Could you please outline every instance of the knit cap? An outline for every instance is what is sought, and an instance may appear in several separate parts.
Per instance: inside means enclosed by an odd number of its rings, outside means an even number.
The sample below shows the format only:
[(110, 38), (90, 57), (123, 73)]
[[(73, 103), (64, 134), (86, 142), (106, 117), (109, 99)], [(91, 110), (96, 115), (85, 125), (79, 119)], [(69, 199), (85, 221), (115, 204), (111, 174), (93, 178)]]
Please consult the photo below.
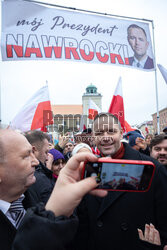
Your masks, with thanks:
[(59, 159), (64, 159), (64, 158), (63, 154), (59, 151), (55, 149), (51, 149), (50, 151), (49, 149), (49, 153), (53, 155), (54, 159), (54, 161), (58, 160)]
[(139, 137), (143, 139), (145, 138), (141, 135), (141, 134), (136, 131), (131, 131), (127, 133), (127, 136), (129, 136), (129, 145), (132, 147), (135, 145), (137, 144), (135, 142), (137, 137)]

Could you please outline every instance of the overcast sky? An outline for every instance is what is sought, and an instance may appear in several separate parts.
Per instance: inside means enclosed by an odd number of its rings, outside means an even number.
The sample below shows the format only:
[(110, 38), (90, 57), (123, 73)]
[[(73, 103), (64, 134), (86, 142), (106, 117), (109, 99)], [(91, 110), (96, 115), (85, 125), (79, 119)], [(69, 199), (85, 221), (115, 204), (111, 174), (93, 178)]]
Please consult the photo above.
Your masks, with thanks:
[[(33, 94), (48, 81), (51, 103), (54, 104), (82, 104), (82, 96), (86, 88), (90, 83), (95, 84), (102, 96), (102, 110), (107, 111), (109, 107), (117, 82), (120, 76), (122, 77), (125, 112), (125, 118), (131, 125), (140, 123), (147, 120), (152, 120), (151, 114), (156, 112), (155, 74), (155, 72), (144, 72), (140, 70), (109, 65), (92, 64), (71, 62), (56, 61), (25, 61), (1, 62), (0, 72), (1, 78), (1, 115), (2, 123), (9, 123), (15, 115)], [(60, 1), (50, 0), (42, 1), (40, 2), (44, 2), (82, 9), (117, 15), (149, 19), (154, 21), (155, 48), (156, 56), (156, 62), (167, 68), (167, 62), (166, 58), (167, 52), (167, 36), (166, 32), (167, 14), (167, 0), (142, 0), (138, 1), (134, 0), (124, 0), (110, 1), (106, 0), (100, 1), (92, 1), (64, 0)], [(167, 107), (167, 86), (164, 81), (161, 74), (157, 68), (158, 93), (159, 101), (159, 109)], [(150, 30), (152, 33), (152, 27), (150, 24)]]

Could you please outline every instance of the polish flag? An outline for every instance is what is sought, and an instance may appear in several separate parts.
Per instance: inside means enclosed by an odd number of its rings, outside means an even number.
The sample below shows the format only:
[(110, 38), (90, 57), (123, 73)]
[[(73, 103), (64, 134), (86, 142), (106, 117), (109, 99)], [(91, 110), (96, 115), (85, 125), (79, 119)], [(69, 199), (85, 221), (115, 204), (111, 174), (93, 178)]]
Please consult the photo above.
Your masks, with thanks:
[(149, 125), (145, 124), (145, 128), (146, 134), (149, 134), (148, 126)]
[(50, 104), (48, 85), (46, 85), (37, 91), (27, 102), (20, 111), (11, 122), (10, 124), (10, 128), (19, 130), (25, 132), (25, 131), (39, 129), (43, 131), (47, 131), (46, 126), (50, 125), (48, 124), (53, 124), (53, 115), (51, 109), (51, 102)]
[(107, 111), (117, 117), (121, 124), (121, 126), (125, 132), (125, 127), (124, 110), (124, 106), (122, 90), (122, 78), (120, 77), (116, 87), (115, 92), (112, 99), (109, 109), (109, 111)]
[(88, 114), (88, 118), (92, 120), (94, 120), (94, 118), (95, 118), (97, 114), (101, 112), (100, 108), (90, 99), (89, 100)]
[(124, 126), (125, 130), (126, 133), (132, 131), (136, 130), (130, 126), (129, 123), (125, 120)]
[(84, 118), (82, 114), (80, 121), (79, 132), (82, 133), (84, 129), (85, 131), (86, 127), (84, 123)]
[(163, 65), (157, 64), (158, 67), (167, 85), (167, 69), (162, 66)]

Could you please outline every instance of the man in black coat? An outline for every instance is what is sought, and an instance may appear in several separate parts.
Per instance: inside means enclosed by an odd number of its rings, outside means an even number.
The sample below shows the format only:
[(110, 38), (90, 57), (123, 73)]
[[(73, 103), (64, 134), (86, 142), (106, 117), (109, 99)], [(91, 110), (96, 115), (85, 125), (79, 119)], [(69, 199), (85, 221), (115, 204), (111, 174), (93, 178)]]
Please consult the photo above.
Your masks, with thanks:
[(53, 178), (53, 172), (49, 169), (47, 168), (46, 163), (48, 159), (49, 146), (49, 142), (50, 138), (47, 134), (41, 131), (35, 130), (31, 130), (33, 131), (29, 131), (24, 134), (26, 138), (32, 146), (33, 152), (35, 156), (38, 160), (40, 165), (36, 166), (36, 170), (35, 173), (36, 181), (29, 189), (29, 191), (36, 200), (37, 204), (38, 202), (42, 202), (46, 204), (54, 187), (55, 183), (55, 178)]
[[(92, 155), (84, 154), (80, 157), (79, 154), (71, 159), (60, 175), (55, 187), (50, 198), (46, 205), (41, 203), (35, 206), (34, 205), (33, 197), (29, 193), (27, 188), (35, 182), (34, 172), (35, 170), (35, 166), (39, 163), (33, 154), (32, 147), (28, 142), (24, 136), (16, 132), (6, 129), (8, 130), (0, 130), (0, 250), (39, 250), (62, 250), (69, 249), (73, 238), (77, 229), (77, 219), (72, 213), (85, 194), (97, 186), (95, 178), (89, 178), (81, 182), (76, 183), (80, 178), (80, 162), (85, 160), (96, 161), (96, 157)], [(24, 215), (19, 225), (16, 225), (16, 215), (14, 218), (10, 208), (13, 202), (18, 200), (20, 198), (24, 199), (22, 202), (24, 211)], [(94, 194), (104, 196), (106, 192), (93, 191)], [(33, 208), (28, 208), (32, 206), (34, 206)]]
[(147, 51), (149, 44), (149, 43), (147, 40), (147, 35), (144, 29), (141, 27), (135, 24), (133, 24), (129, 26), (127, 30), (128, 34), (128, 41), (134, 53), (134, 56), (128, 58), (129, 60), (129, 65), (140, 68), (149, 69), (153, 69), (154, 67), (154, 63), (152, 58), (151, 58), (147, 55)]
[(139, 193), (112, 191), (104, 198), (90, 197), (88, 194), (78, 207), (79, 227), (76, 240), (77, 246), (77, 250), (85, 249), (88, 250), (105, 250), (109, 249), (114, 250), (124, 250), (122, 249), (132, 250), (153, 249), (152, 245), (148, 243), (149, 248), (139, 239), (138, 235), (137, 228), (144, 229), (145, 224), (153, 223), (160, 233), (162, 245), (164, 245), (167, 241), (167, 184), (167, 174), (163, 166), (160, 165), (156, 160), (133, 149), (126, 143), (121, 144), (122, 133), (120, 124), (117, 118), (108, 113), (101, 113), (95, 118), (94, 125), (94, 133), (96, 144), (103, 157), (110, 157), (114, 159), (121, 159), (142, 160), (151, 161), (155, 164), (156, 168), (155, 174), (152, 183), (151, 187), (148, 192), (143, 192)]
[(13, 131), (7, 130), (1, 130), (0, 133), (0, 236), (0, 243), (1, 249), (7, 250), (11, 249), (11, 245), (15, 236), (17, 228), (16, 222), (13, 217), (9, 209), (12, 202), (15, 201), (25, 193), (25, 199), (23, 196), (23, 201), (24, 213), (27, 208), (34, 205), (34, 200), (29, 194), (25, 192), (29, 186), (33, 184), (36, 180), (34, 176), (35, 166), (39, 163), (32, 152), (32, 148), (24, 136)]

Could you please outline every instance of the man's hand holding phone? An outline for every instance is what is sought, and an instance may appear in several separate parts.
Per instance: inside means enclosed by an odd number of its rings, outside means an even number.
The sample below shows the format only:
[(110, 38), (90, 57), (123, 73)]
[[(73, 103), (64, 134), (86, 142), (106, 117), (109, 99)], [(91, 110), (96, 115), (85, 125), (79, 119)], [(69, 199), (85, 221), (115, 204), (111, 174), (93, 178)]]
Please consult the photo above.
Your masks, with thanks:
[(97, 195), (98, 196), (103, 197), (107, 195), (107, 191), (106, 190), (102, 190), (94, 189), (99, 185), (96, 181), (96, 176), (94, 176), (81, 180), (81, 175), (83, 167), (85, 161), (93, 162), (97, 162), (97, 157), (90, 153), (79, 153), (74, 156), (70, 158), (70, 159), (62, 170), (61, 170), (53, 191), (46, 205), (46, 210), (50, 210), (53, 211), (56, 216), (64, 215), (69, 217), (73, 212), (76, 207), (80, 202), (84, 195), (89, 192), (93, 195)]

